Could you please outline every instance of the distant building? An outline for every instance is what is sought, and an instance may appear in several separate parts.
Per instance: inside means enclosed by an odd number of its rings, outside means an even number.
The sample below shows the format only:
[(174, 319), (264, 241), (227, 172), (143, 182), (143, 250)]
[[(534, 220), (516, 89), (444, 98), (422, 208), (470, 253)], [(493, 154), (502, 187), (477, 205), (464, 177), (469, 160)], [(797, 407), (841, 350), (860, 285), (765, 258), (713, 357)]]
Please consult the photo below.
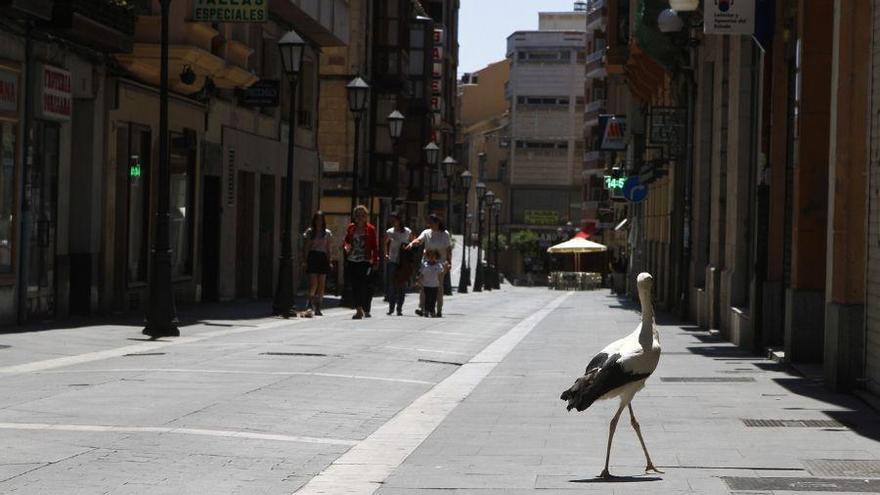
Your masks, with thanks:
[[(568, 224), (579, 224), (584, 215), (582, 198), (584, 82), (587, 13), (582, 11), (539, 14), (539, 31), (517, 31), (508, 37), (507, 57), (510, 63), (510, 79), (506, 93), (510, 103), (509, 214), (511, 231), (526, 229), (539, 233), (543, 248), (571, 233)], [(548, 259), (535, 260), (529, 270), (538, 272), (549, 271)]]

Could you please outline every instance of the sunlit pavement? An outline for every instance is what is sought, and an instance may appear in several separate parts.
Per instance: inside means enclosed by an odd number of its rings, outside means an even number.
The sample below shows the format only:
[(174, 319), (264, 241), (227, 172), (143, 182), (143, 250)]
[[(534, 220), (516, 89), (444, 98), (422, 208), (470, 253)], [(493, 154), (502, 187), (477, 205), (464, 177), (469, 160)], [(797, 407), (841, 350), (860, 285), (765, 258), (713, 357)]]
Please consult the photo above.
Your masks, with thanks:
[(0, 493), (56, 494), (133, 493), (378, 493), (382, 494), (659, 493), (727, 493), (735, 489), (753, 493), (830, 491), (878, 491), (872, 480), (880, 464), (879, 418), (852, 396), (827, 394), (820, 384), (787, 372), (784, 367), (739, 351), (708, 333), (659, 320), (664, 353), (657, 371), (633, 403), (653, 459), (666, 474), (643, 475), (644, 457), (628, 421), (621, 421), (612, 452), (611, 473), (624, 477), (608, 484), (593, 479), (601, 470), (614, 402), (599, 403), (583, 413), (567, 413), (558, 396), (583, 369), (590, 357), (607, 343), (634, 330), (639, 318), (634, 307), (606, 292), (568, 293), (505, 286), (503, 290), (447, 297), (442, 320), (414, 316), (415, 296), (410, 296), (403, 317), (386, 316), (380, 299), (375, 300), (372, 319), (353, 321), (349, 310), (331, 309), (322, 318), (285, 320), (247, 317), (198, 318), (177, 339), (143, 342), (139, 326), (108, 325), (0, 335), (0, 401)]

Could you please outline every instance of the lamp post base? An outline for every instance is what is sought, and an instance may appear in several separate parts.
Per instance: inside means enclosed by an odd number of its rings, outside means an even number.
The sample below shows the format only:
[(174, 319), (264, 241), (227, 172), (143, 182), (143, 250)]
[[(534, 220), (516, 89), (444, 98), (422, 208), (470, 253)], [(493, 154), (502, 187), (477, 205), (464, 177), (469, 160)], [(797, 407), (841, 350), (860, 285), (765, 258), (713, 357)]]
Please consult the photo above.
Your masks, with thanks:
[(458, 293), (463, 294), (469, 293), (467, 288), (469, 284), (470, 280), (470, 272), (469, 268), (465, 267), (460, 270), (460, 277), (458, 285)]
[(150, 298), (146, 324), (141, 333), (154, 339), (164, 337), (180, 337), (174, 299), (174, 293), (171, 278), (171, 255), (169, 250), (158, 250), (153, 253), (153, 271), (150, 284)]
[(483, 288), (483, 281), (484, 269), (481, 263), (478, 263), (475, 269), (475, 278), (473, 288), (473, 292), (482, 292)]
[(281, 258), (279, 269), (279, 279), (278, 286), (273, 303), (273, 315), (285, 318), (295, 318), (297, 315), (294, 306), (293, 279), (293, 274), (292, 259), (286, 256)]

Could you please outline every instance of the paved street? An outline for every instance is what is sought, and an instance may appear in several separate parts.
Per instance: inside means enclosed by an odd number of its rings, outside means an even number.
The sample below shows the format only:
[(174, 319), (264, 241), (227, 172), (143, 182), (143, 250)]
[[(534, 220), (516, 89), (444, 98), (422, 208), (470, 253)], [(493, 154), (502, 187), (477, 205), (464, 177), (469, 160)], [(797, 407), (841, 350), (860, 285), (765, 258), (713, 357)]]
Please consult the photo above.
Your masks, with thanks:
[[(825, 393), (823, 387), (770, 361), (743, 354), (709, 333), (659, 320), (664, 352), (659, 368), (633, 403), (653, 459), (666, 474), (643, 476), (644, 458), (628, 420), (620, 421), (612, 455), (611, 473), (625, 477), (611, 484), (592, 480), (602, 469), (608, 422), (617, 403), (598, 403), (584, 413), (567, 413), (558, 397), (596, 351), (637, 326), (636, 308), (604, 291), (574, 293), (507, 287), (502, 291), (448, 297), (443, 320), (414, 317), (411, 297), (404, 317), (386, 317), (377, 298), (372, 320), (352, 321), (348, 310), (332, 309), (322, 318), (285, 321), (268, 318), (195, 318), (179, 339), (143, 342), (137, 325), (108, 325), (0, 335), (0, 405), (0, 493), (28, 494), (351, 493), (405, 494), (644, 493), (756, 493), (834, 491), (878, 492), (880, 453), (878, 416), (853, 397)], [(794, 420), (771, 426), (748, 426), (746, 419)]]

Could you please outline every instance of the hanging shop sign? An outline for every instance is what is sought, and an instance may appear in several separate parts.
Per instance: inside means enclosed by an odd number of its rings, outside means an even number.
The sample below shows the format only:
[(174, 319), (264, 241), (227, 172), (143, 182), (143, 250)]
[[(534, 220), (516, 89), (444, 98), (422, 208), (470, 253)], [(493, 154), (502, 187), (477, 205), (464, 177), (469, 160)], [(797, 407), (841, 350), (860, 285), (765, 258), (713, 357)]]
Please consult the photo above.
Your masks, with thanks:
[(708, 0), (704, 2), (704, 32), (708, 34), (741, 35), (751, 35), (755, 32), (756, 0)]
[(17, 73), (0, 70), (0, 112), (12, 113), (16, 113), (18, 109), (18, 83), (19, 77)]
[(675, 157), (679, 156), (683, 148), (683, 139), (685, 135), (685, 131), (687, 116), (687, 110), (683, 107), (662, 107), (656, 106), (650, 108), (648, 116), (648, 147), (659, 146), (670, 156)]
[(599, 115), (598, 122), (601, 139), (600, 146), (600, 150), (607, 151), (622, 151), (626, 149), (626, 118), (622, 116), (610, 115)]
[(275, 107), (279, 106), (280, 92), (280, 80), (268, 80), (264, 79), (258, 81), (240, 93), (240, 103), (245, 106), (260, 107)]
[(60, 121), (70, 121), (72, 114), (73, 97), (72, 92), (72, 78), (70, 72), (62, 69), (47, 65), (42, 65), (39, 69), (37, 95), (36, 99), (37, 107), (36, 116), (40, 119)]
[(192, 21), (209, 22), (268, 22), (268, 0), (193, 0), (193, 10)]
[(432, 76), (432, 86), (431, 109), (435, 116), (435, 118), (439, 116), (442, 121), (443, 102), (442, 93), (442, 83), (444, 75), (444, 59), (445, 31), (441, 28), (435, 28), (433, 32), (432, 63), (433, 67)]

